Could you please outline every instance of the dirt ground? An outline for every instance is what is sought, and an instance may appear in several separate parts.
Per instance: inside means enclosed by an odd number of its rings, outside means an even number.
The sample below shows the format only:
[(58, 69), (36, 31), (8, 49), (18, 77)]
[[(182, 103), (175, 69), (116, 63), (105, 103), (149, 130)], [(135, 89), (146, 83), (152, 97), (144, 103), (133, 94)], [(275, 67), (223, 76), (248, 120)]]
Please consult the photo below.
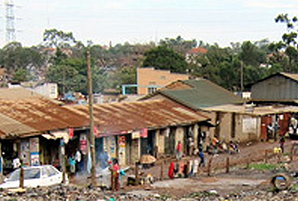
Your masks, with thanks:
[[(237, 193), (241, 191), (245, 191), (256, 190), (260, 188), (270, 188), (270, 179), (280, 170), (274, 171), (258, 171), (246, 168), (248, 162), (251, 163), (260, 163), (265, 162), (265, 150), (268, 150), (267, 153), (268, 158), (267, 163), (278, 164), (279, 161), (284, 162), (290, 157), (284, 156), (280, 159), (273, 154), (273, 148), (279, 146), (279, 142), (255, 142), (257, 143), (240, 144), (240, 153), (231, 155), (226, 153), (213, 156), (212, 163), (212, 172), (211, 176), (207, 176), (207, 165), (211, 155), (205, 154), (205, 167), (200, 170), (199, 174), (191, 178), (182, 178), (170, 180), (167, 175), (169, 166), (172, 161), (176, 162), (176, 158), (170, 158), (158, 160), (154, 166), (148, 169), (140, 169), (139, 171), (146, 175), (151, 174), (155, 179), (155, 183), (149, 187), (147, 186), (129, 187), (125, 186), (121, 191), (125, 192), (145, 189), (155, 193), (174, 196), (175, 197), (180, 197), (186, 194), (202, 191), (208, 191), (213, 190), (221, 194), (226, 194)], [(292, 162), (288, 164), (287, 169), (292, 172), (298, 172), (298, 156), (294, 156)], [(285, 144), (285, 153), (289, 153), (292, 145), (291, 141), (287, 140)], [(226, 173), (226, 161), (229, 156), (230, 166), (229, 173)], [(182, 160), (195, 159), (195, 157), (186, 157)], [(128, 174), (134, 174), (134, 168), (132, 168)], [(162, 163), (164, 163), (162, 172)], [(162, 179), (161, 180), (161, 172), (162, 173)]]

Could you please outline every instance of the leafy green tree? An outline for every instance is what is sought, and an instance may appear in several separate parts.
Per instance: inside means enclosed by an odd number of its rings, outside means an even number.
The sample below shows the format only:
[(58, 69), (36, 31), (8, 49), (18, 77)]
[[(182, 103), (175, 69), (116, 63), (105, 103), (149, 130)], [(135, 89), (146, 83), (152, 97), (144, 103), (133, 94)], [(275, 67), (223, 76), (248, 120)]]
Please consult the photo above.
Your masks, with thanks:
[(31, 78), (31, 76), (29, 72), (27, 71), (29, 70), (23, 69), (18, 69), (14, 72), (12, 80), (18, 82), (22, 82), (29, 81)]
[(46, 29), (44, 32), (43, 37), (44, 45), (48, 47), (58, 48), (62, 48), (69, 47), (76, 43), (76, 41), (72, 33), (73, 32), (65, 32), (61, 30), (53, 29)]
[(297, 45), (297, 32), (298, 22), (298, 18), (295, 16), (291, 18), (290, 18), (288, 14), (280, 14), (275, 18), (275, 22), (278, 23), (285, 23), (287, 28), (287, 33), (284, 33), (282, 36), (283, 42), (287, 45)]
[[(86, 63), (84, 58), (66, 58), (56, 65), (52, 65), (48, 70), (46, 74), (46, 80), (50, 82), (58, 83), (59, 91), (60, 95), (70, 91), (74, 92), (82, 92), (83, 94), (87, 94), (87, 76)], [(102, 70), (97, 67), (93, 65), (94, 62), (92, 62), (92, 69), (93, 92), (102, 92), (105, 88), (109, 86), (107, 76)]]
[(120, 86), (124, 84), (135, 84), (136, 82), (136, 68), (127, 66), (122, 68), (113, 75), (112, 78), (114, 81), (114, 86)]
[(42, 55), (37, 47), (23, 47), (21, 43), (17, 42), (11, 42), (13, 43), (9, 43), (5, 46), (3, 48), (0, 53), (0, 65), (5, 67), (7, 71), (10, 75), (13, 75), (17, 70), (21, 69), (25, 69), (29, 72), (31, 73), (40, 71), (44, 64), (44, 56)]
[(199, 55), (196, 59), (196, 63), (200, 64), (192, 70), (192, 74), (195, 76), (205, 77), (211, 81), (224, 87), (226, 87), (230, 89), (233, 88), (234, 82), (235, 81), (231, 82), (234, 78), (236, 76), (233, 61), (234, 57), (231, 51), (227, 48), (221, 48), (217, 45), (212, 45), (214, 46), (211, 46), (206, 54)]
[(287, 28), (287, 33), (282, 34), (283, 47), (285, 47), (285, 53), (287, 57), (288, 58), (283, 58), (284, 62), (284, 71), (296, 73), (298, 72), (298, 59), (297, 48), (298, 22), (298, 18), (295, 16), (291, 18), (288, 14), (280, 14), (275, 18), (275, 22), (280, 23), (285, 23)]
[(145, 53), (145, 58), (143, 62), (143, 66), (146, 67), (155, 67), (156, 69), (160, 69), (171, 70), (172, 72), (181, 73), (186, 73), (186, 69), (188, 69), (188, 65), (186, 61), (185, 62), (185, 57), (176, 52), (172, 49), (168, 48), (169, 47), (162, 45), (164, 46), (160, 46), (153, 48)]
[(197, 46), (197, 41), (195, 39), (191, 40), (185, 40), (180, 36), (175, 37), (177, 38), (167, 38), (164, 40), (160, 40), (159, 45), (163, 46), (167, 46), (177, 52), (181, 54), (181, 55), (185, 55), (189, 50)]
[(265, 63), (266, 61), (266, 52), (265, 52), (261, 50), (255, 45), (250, 42), (251, 41), (245, 41), (241, 46), (241, 51), (239, 54), (239, 59), (243, 61), (246, 65), (251, 65), (257, 67), (262, 63)]

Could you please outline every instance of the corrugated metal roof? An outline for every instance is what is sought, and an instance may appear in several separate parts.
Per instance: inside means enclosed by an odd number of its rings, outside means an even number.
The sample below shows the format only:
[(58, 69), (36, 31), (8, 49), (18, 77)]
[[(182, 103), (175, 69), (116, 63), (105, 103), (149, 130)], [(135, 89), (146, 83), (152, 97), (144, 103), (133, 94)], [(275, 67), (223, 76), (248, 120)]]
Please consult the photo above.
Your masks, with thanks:
[(7, 90), (4, 97), (3, 94), (0, 94), (0, 133), (4, 138), (3, 134), (7, 135), (17, 135), (22, 136), (26, 134), (32, 134), (41, 133), (46, 131), (53, 130), (64, 129), (70, 127), (80, 127), (84, 126), (89, 125), (88, 119), (84, 118), (78, 114), (66, 108), (61, 106), (55, 102), (41, 96), (31, 96), (31, 93), (24, 93), (24, 90), (21, 90), (22, 94), (20, 95), (20, 99), (13, 98), (11, 99), (9, 98), (15, 95), (18, 90), (11, 90), (11, 95)]
[[(47, 131), (63, 129), (70, 127), (76, 128), (81, 127), (87, 127), (90, 125), (89, 120), (89, 113), (88, 106), (61, 106), (55, 102), (41, 96), (20, 96), (23, 98), (10, 100), (11, 93), (7, 92), (5, 99), (0, 93), (0, 137), (4, 138), (14, 136), (24, 137), (32, 135), (41, 134)], [(183, 125), (210, 120), (208, 117), (199, 112), (195, 112), (188, 108), (170, 100), (147, 100), (149, 101), (129, 102), (94, 105), (94, 110), (95, 124), (100, 127), (100, 133), (105, 134), (127, 132), (138, 129), (145, 128), (163, 128), (168, 126)], [(15, 89), (11, 91), (15, 94)]]
[[(209, 120), (209, 117), (204, 115), (199, 112), (195, 112), (192, 110), (170, 100), (148, 100), (146, 101), (130, 102), (126, 102), (94, 105), (94, 120), (96, 125), (99, 125), (99, 132), (103, 134), (108, 133), (112, 133), (127, 132), (138, 129), (147, 128), (151, 129), (156, 128), (163, 128), (169, 126), (183, 125), (192, 123), (196, 122), (200, 122)], [(78, 114), (84, 114), (87, 119), (88, 115), (88, 106), (64, 106), (70, 108), (74, 111), (78, 112)]]
[(286, 77), (287, 77), (298, 82), (298, 74), (289, 73), (281, 72), (280, 74), (285, 76)]
[(289, 73), (283, 72), (278, 72), (280, 73), (276, 73), (269, 76), (261, 79), (253, 83), (247, 85), (247, 87), (251, 87), (251, 86), (261, 82), (265, 80), (269, 79), (273, 77), (278, 76), (280, 75), (293, 80), (297, 82), (298, 82), (298, 74)]
[(192, 87), (189, 89), (162, 89), (158, 92), (172, 99), (196, 110), (204, 108), (218, 105), (231, 104), (237, 104), (242, 103), (245, 101), (239, 97), (235, 95), (231, 92), (215, 84), (208, 80), (201, 78), (194, 80), (189, 80), (179, 81)]
[(259, 107), (248, 105), (232, 105), (229, 104), (227, 105), (216, 106), (212, 107), (203, 109), (207, 111), (211, 111), (218, 112), (216, 111), (223, 112), (227, 112), (234, 113), (251, 115), (256, 116), (262, 116), (272, 114), (279, 114), (292, 112), (297, 113), (298, 111), (298, 107), (296, 106), (257, 106)]

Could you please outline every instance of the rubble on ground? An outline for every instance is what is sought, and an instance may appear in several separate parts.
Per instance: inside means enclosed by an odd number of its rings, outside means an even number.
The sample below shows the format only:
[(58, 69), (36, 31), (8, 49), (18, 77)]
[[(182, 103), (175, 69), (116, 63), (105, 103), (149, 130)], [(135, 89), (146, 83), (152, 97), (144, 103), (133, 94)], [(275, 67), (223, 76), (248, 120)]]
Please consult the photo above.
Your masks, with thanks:
[(143, 190), (133, 190), (125, 192), (118, 192), (104, 191), (99, 187), (83, 187), (72, 185), (58, 185), (49, 187), (29, 188), (24, 192), (12, 191), (0, 189), (0, 200), (9, 201), (15, 200), (22, 201), (28, 200), (32, 201), (47, 200), (53, 200), (57, 201), (61, 200), (78, 201), (105, 201), (122, 200), (151, 201), (157, 200), (170, 201), (191, 201), (196, 200), (209, 201), (233, 201), (240, 200), (244, 201), (257, 200), (276, 200), (293, 201), (298, 200), (298, 188), (275, 192), (269, 189), (265, 190), (243, 191), (237, 193), (233, 193), (225, 195), (219, 195), (216, 190), (212, 190), (206, 191), (189, 193), (179, 198), (175, 197), (171, 194), (167, 195), (160, 194), (153, 191)]

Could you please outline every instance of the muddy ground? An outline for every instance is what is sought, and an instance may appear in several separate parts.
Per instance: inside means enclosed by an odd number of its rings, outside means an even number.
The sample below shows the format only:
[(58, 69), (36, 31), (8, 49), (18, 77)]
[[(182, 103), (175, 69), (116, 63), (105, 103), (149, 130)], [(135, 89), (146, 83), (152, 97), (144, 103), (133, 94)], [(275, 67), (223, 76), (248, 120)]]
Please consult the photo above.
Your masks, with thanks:
[[(154, 178), (155, 183), (135, 186), (125, 186), (126, 180), (129, 175), (134, 175), (134, 166), (128, 171), (126, 177), (122, 179), (123, 188), (116, 192), (112, 192), (109, 190), (104, 190), (99, 186), (95, 187), (91, 186), (86, 176), (79, 176), (71, 179), (71, 184), (65, 186), (61, 185), (31, 189), (27, 189), (23, 192), (10, 192), (6, 190), (0, 190), (0, 200), (28, 200), (32, 201), (37, 200), (82, 200), (86, 201), (92, 200), (96, 201), (105, 200), (163, 200), (172, 201), (176, 200), (183, 201), (201, 200), (230, 201), (239, 200), (243, 201), (262, 200), (282, 200), (287, 201), (298, 200), (298, 179), (290, 176), (298, 171), (298, 156), (294, 156), (292, 162), (289, 161), (290, 157), (286, 154), (279, 158), (272, 153), (274, 147), (278, 146), (277, 142), (261, 142), (240, 145), (240, 153), (232, 155), (226, 154), (219, 154), (212, 157), (212, 168), (211, 175), (207, 175), (207, 165), (211, 156), (206, 154), (206, 166), (200, 169), (198, 174), (190, 178), (183, 178), (169, 179), (167, 175), (170, 162), (176, 162), (174, 158), (159, 159), (154, 166), (148, 169), (138, 169), (144, 176), (151, 174)], [(271, 178), (276, 174), (281, 172), (289, 177), (289, 182), (296, 185), (296, 189), (292, 187), (282, 191), (275, 191), (271, 183)], [(250, 167), (254, 164), (264, 164), (266, 151), (267, 153), (267, 164), (274, 164), (274, 168), (269, 170), (265, 169), (258, 170)], [(292, 145), (290, 141), (286, 141), (285, 147), (285, 152), (289, 153)], [(226, 163), (228, 156), (230, 163), (229, 173), (226, 172)], [(183, 160), (194, 159), (197, 157), (185, 157)], [(248, 168), (248, 162), (251, 166)]]
[[(209, 191), (216, 192), (221, 195), (236, 194), (245, 191), (268, 190), (272, 188), (270, 181), (275, 174), (282, 172), (288, 175), (298, 171), (298, 156), (294, 156), (292, 161), (289, 163), (290, 157), (286, 155), (284, 155), (280, 158), (273, 154), (273, 148), (279, 146), (278, 142), (257, 142), (240, 145), (240, 153), (231, 155), (229, 154), (220, 154), (213, 156), (212, 163), (212, 169), (211, 176), (207, 176), (207, 165), (211, 155), (205, 154), (205, 167), (201, 169), (199, 174), (191, 178), (182, 178), (170, 180), (167, 175), (170, 162), (173, 161), (177, 161), (173, 158), (168, 158), (159, 160), (156, 165), (148, 169), (141, 169), (140, 171), (145, 175), (152, 174), (155, 179), (155, 183), (149, 187), (148, 186), (130, 187), (125, 187), (120, 191), (134, 191), (137, 189), (150, 189), (151, 192), (166, 195), (170, 195), (173, 197), (180, 198), (188, 194), (196, 192)], [(265, 163), (265, 150), (267, 150), (267, 164), (279, 164), (278, 168), (271, 170), (258, 170), (247, 168), (248, 162), (249, 164), (258, 163)], [(291, 141), (287, 140), (285, 144), (285, 153), (289, 153), (292, 145)], [(229, 173), (226, 173), (226, 165), (227, 157), (229, 157), (230, 166)], [(162, 180), (161, 178), (161, 167), (164, 162)], [(195, 159), (195, 157), (187, 157), (183, 160), (191, 159)], [(134, 170), (132, 167), (130, 174), (134, 174)]]

